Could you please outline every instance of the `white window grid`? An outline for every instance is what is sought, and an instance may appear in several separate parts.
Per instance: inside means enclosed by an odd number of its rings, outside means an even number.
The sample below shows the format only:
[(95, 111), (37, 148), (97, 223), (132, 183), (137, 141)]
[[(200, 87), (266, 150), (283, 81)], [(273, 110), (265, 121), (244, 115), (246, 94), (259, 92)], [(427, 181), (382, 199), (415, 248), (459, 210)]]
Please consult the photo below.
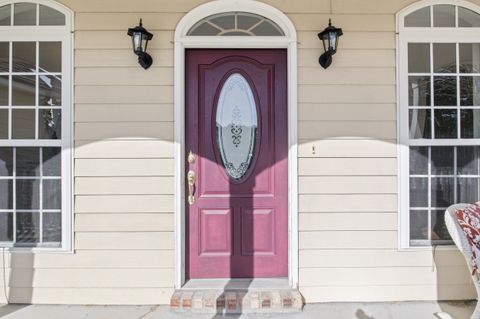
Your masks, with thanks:
[[(410, 178), (424, 178), (428, 179), (428, 184), (427, 188), (428, 192), (428, 202), (427, 207), (415, 206), (409, 206), (409, 211), (427, 211), (428, 225), (428, 240), (410, 240), (410, 245), (415, 246), (421, 245), (421, 246), (434, 244), (439, 245), (451, 244), (451, 240), (432, 240), (432, 214), (436, 211), (445, 211), (449, 206), (432, 206), (432, 179), (437, 178), (448, 178), (453, 179), (453, 188), (454, 204), (458, 201), (459, 196), (458, 191), (458, 178), (472, 179), (476, 179), (478, 184), (478, 188), (480, 191), (480, 165), (477, 165), (477, 170), (478, 174), (460, 174), (458, 168), (458, 153), (457, 151), (460, 146), (448, 146), (452, 148), (453, 154), (453, 174), (434, 174), (432, 167), (432, 147), (437, 147), (439, 146), (424, 145), (418, 147), (425, 147), (428, 149), (427, 170), (427, 174), (409, 174)], [(461, 146), (462, 147), (470, 147), (468, 146)], [(479, 162), (476, 164), (480, 164), (480, 160)]]
[[(455, 27), (433, 27), (433, 5), (440, 4), (436, 0), (424, 0), (407, 8), (397, 15), (398, 29), (398, 58), (397, 62), (398, 72), (398, 93), (399, 97), (398, 108), (398, 141), (399, 189), (400, 193), (399, 202), (399, 249), (431, 249), (429, 245), (444, 244), (448, 243), (425, 241), (411, 243), (410, 238), (410, 207), (409, 202), (410, 170), (409, 166), (410, 154), (410, 147), (415, 146), (423, 147), (442, 146), (480, 146), (480, 138), (461, 138), (459, 122), (461, 120), (459, 112), (466, 109), (471, 110), (479, 109), (479, 105), (469, 106), (460, 106), (459, 77), (468, 76), (478, 76), (478, 73), (459, 73), (458, 64), (459, 55), (458, 48), (459, 43), (480, 43), (480, 33), (479, 28), (471, 27), (459, 27), (458, 22), (458, 14), (460, 6), (476, 13), (480, 12), (480, 7), (464, 0), (446, 0), (441, 3), (455, 5)], [(430, 50), (432, 50), (432, 43), (456, 43), (457, 73), (435, 73), (431, 64), (430, 73), (409, 73), (408, 66), (408, 43), (430, 43)], [(434, 106), (433, 76), (449, 76), (455, 76), (457, 83), (457, 105), (447, 106)], [(430, 106), (409, 106), (409, 90), (408, 83), (409, 75), (416, 76), (431, 76), (431, 96), (432, 100)], [(435, 139), (434, 114), (434, 110), (457, 109), (457, 138)], [(431, 110), (431, 138), (410, 139), (410, 127), (409, 112), (416, 109), (426, 109)], [(430, 7), (430, 27), (405, 27), (404, 18), (411, 13), (428, 6)], [(468, 177), (475, 178), (476, 175), (457, 175), (456, 178)], [(429, 233), (431, 230), (431, 216), (429, 211)], [(429, 187), (432, 179), (436, 175), (430, 175)], [(431, 57), (430, 63), (433, 64), (432, 53), (430, 51)], [(443, 207), (432, 207), (432, 211), (436, 208), (443, 209)], [(457, 185), (454, 185), (454, 191), (457, 192)], [(448, 177), (448, 175), (440, 175), (437, 177)], [(431, 192), (429, 188), (429, 196), (431, 196)], [(455, 174), (451, 175), (455, 178)]]
[[(12, 182), (12, 209), (0, 209), (0, 213), (6, 213), (13, 214), (13, 238), (12, 242), (0, 242), (0, 247), (29, 247), (33, 245), (30, 243), (17, 243), (16, 227), (17, 223), (17, 213), (39, 213), (39, 242), (34, 246), (45, 247), (59, 247), (60, 243), (48, 242), (44, 242), (43, 229), (43, 219), (44, 213), (57, 213), (61, 214), (61, 209), (43, 209), (43, 180), (62, 180), (62, 176), (44, 176), (43, 159), (43, 147), (34, 147), (39, 153), (39, 165), (38, 167), (39, 175), (35, 176), (17, 176), (17, 151), (18, 147), (12, 147), (13, 163), (12, 176), (0, 176), (0, 181), (7, 180)], [(39, 209), (17, 209), (16, 196), (16, 184), (18, 180), (38, 180), (39, 184)]]
[[(39, 47), (41, 42), (57, 42), (63, 44), (62, 41), (1, 41), (9, 44), (9, 72), (0, 72), (0, 76), (8, 77), (8, 105), (0, 105), (0, 110), (8, 110), (8, 128), (9, 126), (8, 135), (8, 140), (15, 140), (13, 137), (13, 110), (35, 110), (35, 139), (39, 140), (39, 120), (41, 110), (62, 110), (63, 106), (62, 105), (48, 106), (40, 105), (39, 101), (40, 93), (40, 78), (43, 76), (57, 77), (62, 84), (63, 72), (40, 72)], [(19, 72), (13, 71), (13, 43), (18, 43), (23, 42), (35, 43), (36, 51), (35, 71), (31, 72)], [(30, 76), (35, 77), (35, 105), (13, 105), (13, 77), (17, 76)], [(56, 143), (52, 139), (53, 144), (57, 144), (61, 147), (61, 140)], [(63, 115), (61, 121), (63, 123)]]
[[(50, 248), (47, 244), (41, 247), (11, 247), (0, 244), (0, 247), (6, 247), (11, 249), (44, 252), (71, 252), (73, 248), (73, 228), (72, 219), (73, 185), (72, 181), (73, 171), (73, 161), (72, 156), (73, 134), (72, 108), (73, 98), (73, 51), (72, 47), (73, 41), (73, 13), (66, 7), (52, 0), (0, 0), (0, 7), (22, 2), (37, 3), (37, 26), (23, 26), (0, 26), (0, 42), (61, 42), (62, 70), (61, 94), (62, 106), (48, 107), (38, 106), (38, 100), (35, 109), (62, 109), (61, 119), (62, 123), (61, 134), (61, 139), (54, 140), (40, 139), (0, 139), (0, 147), (61, 147), (61, 188), (62, 192), (61, 211), (61, 233), (62, 241), (60, 247), (56, 244)], [(65, 14), (65, 25), (38, 25), (38, 5), (44, 5)], [(38, 114), (36, 114), (36, 126), (38, 121)], [(41, 76), (40, 72), (34, 75)], [(58, 73), (47, 73), (51, 74), (58, 75)], [(11, 110), (11, 104), (7, 107)], [(29, 106), (25, 108), (33, 108)]]

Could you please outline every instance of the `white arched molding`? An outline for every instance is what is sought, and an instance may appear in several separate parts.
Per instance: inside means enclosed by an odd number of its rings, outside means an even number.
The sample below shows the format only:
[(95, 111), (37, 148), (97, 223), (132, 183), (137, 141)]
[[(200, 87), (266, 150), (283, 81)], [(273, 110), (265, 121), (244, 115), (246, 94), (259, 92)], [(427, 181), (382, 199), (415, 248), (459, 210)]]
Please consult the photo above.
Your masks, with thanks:
[[(397, 78), (397, 146), (398, 188), (399, 192), (398, 207), (398, 243), (399, 250), (431, 250), (432, 246), (428, 245), (422, 246), (413, 246), (410, 241), (410, 220), (409, 185), (410, 173), (409, 152), (410, 146), (445, 146), (480, 145), (480, 139), (463, 139), (459, 136), (455, 139), (415, 139), (409, 137), (409, 110), (408, 79), (409, 75), (408, 66), (408, 43), (480, 43), (480, 27), (458, 27), (459, 12), (458, 8), (466, 8), (480, 15), (480, 6), (464, 0), (422, 0), (408, 6), (396, 14), (396, 36), (397, 48), (396, 52)], [(455, 6), (455, 27), (433, 27), (433, 8), (430, 12), (431, 24), (427, 27), (405, 27), (405, 18), (410, 14), (422, 8), (431, 7), (437, 5), (450, 5)], [(447, 250), (454, 246), (442, 246)], [(429, 62), (433, 65), (431, 56)], [(435, 108), (430, 104), (429, 109)], [(435, 93), (432, 89), (431, 96)], [(458, 105), (451, 108), (459, 108)], [(457, 95), (461, 93), (458, 89)], [(434, 74), (433, 69), (430, 74)], [(430, 194), (431, 189), (427, 189)]]
[[(298, 165), (297, 136), (297, 37), (295, 27), (288, 17), (281, 11), (269, 5), (259, 1), (247, 0), (215, 0), (199, 6), (193, 9), (184, 16), (177, 25), (174, 38), (174, 99), (175, 173), (175, 283), (175, 287), (180, 289), (185, 282), (185, 247), (186, 233), (184, 181), (185, 137), (185, 50), (189, 48), (208, 48), (212, 49), (237, 48), (249, 49), (262, 48), (270, 48), (275, 49), (282, 48), (287, 50), (288, 78), (287, 82), (288, 98), (288, 138), (289, 154), (288, 158), (289, 168), (289, 227), (288, 231), (289, 253), (289, 282), (292, 288), (297, 288), (298, 284), (298, 178), (297, 169)], [(187, 36), (188, 31), (198, 22), (210, 16), (228, 12), (241, 12), (257, 14), (273, 21), (282, 29), (284, 36)]]

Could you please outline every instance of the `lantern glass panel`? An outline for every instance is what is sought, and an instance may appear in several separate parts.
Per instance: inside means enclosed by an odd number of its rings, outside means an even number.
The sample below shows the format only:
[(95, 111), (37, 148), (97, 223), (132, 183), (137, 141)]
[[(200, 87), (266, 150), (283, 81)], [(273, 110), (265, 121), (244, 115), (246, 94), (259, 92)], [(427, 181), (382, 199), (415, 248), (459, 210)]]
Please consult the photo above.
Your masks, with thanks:
[(142, 36), (140, 32), (135, 32), (133, 35), (132, 39), (133, 43), (133, 48), (135, 53), (144, 51), (142, 49)]

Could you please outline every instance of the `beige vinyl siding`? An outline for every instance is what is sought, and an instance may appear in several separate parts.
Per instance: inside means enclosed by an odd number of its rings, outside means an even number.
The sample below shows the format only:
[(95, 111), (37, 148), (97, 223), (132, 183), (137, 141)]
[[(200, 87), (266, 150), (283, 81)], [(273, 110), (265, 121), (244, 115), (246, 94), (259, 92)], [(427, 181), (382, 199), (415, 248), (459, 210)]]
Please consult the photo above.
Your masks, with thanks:
[[(19, 303), (116, 304), (167, 304), (174, 288), (174, 208), (173, 77), (174, 67), (173, 38), (175, 26), (184, 14), (207, 0), (159, 1), (155, 0), (125, 1), (121, 0), (59, 0), (75, 12), (74, 54), (75, 76), (75, 147), (74, 254), (6, 254), (9, 301)], [(398, 251), (398, 191), (397, 186), (395, 13), (413, 0), (355, 0), (267, 0), (269, 4), (285, 12), (296, 26), (298, 33), (299, 228), (299, 274), (300, 290), (307, 302), (472, 299), (476, 296), (468, 275), (463, 257), (457, 251)], [(140, 69), (125, 29), (136, 25), (140, 17), (154, 37), (148, 47), (155, 64), (147, 71)], [(327, 24), (329, 18), (345, 31), (332, 66), (325, 71), (317, 64), (322, 50), (317, 35)], [(0, 293), (0, 303), (6, 298)]]

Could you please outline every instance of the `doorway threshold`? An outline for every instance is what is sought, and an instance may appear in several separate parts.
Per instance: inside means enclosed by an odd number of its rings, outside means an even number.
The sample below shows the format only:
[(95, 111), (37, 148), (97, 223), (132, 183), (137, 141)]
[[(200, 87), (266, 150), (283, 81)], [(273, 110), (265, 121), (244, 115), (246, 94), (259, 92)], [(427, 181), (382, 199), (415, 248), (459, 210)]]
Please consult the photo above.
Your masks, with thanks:
[(182, 288), (175, 291), (171, 298), (170, 307), (172, 311), (179, 312), (205, 313), (226, 314), (259, 313), (273, 313), (296, 312), (302, 311), (304, 304), (304, 300), (298, 289), (291, 288), (289, 284), (288, 278), (266, 278), (244, 279), (225, 279), (190, 279)]
[(189, 279), (186, 283), (181, 289), (213, 289), (236, 290), (252, 290), (275, 289), (291, 289), (289, 283), (288, 278), (256, 278), (252, 279), (244, 278), (239, 279), (219, 278), (214, 279)]

